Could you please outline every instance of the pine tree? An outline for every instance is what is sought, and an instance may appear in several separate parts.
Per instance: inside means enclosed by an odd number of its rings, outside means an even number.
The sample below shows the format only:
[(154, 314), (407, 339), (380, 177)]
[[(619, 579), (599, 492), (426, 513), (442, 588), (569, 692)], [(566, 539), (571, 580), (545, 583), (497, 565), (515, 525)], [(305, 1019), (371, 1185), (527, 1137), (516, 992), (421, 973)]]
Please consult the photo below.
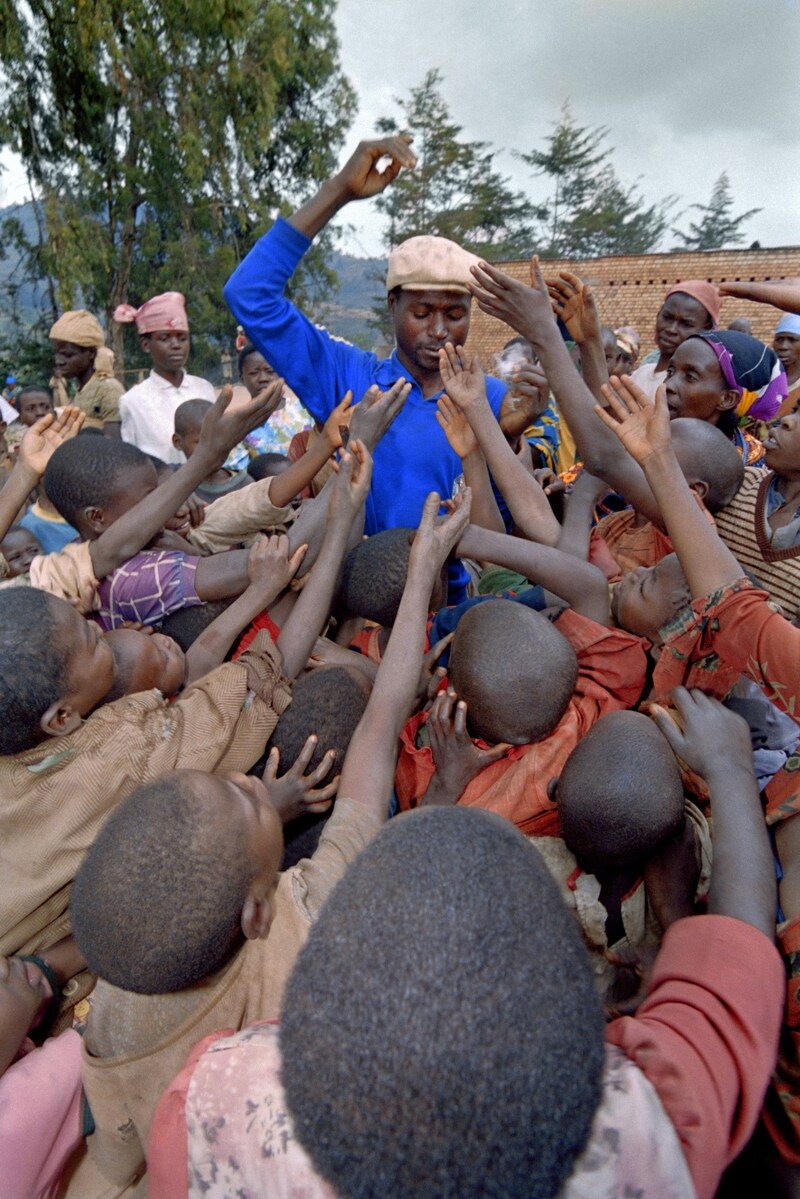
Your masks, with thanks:
[(690, 223), (688, 233), (675, 228), (672, 232), (681, 239), (679, 248), (694, 250), (711, 250), (729, 246), (739, 245), (746, 239), (741, 227), (744, 223), (759, 212), (761, 208), (753, 208), (736, 217), (731, 216), (733, 201), (728, 174), (724, 171), (715, 182), (708, 205), (694, 204), (689, 207), (698, 210), (702, 214), (699, 222)]

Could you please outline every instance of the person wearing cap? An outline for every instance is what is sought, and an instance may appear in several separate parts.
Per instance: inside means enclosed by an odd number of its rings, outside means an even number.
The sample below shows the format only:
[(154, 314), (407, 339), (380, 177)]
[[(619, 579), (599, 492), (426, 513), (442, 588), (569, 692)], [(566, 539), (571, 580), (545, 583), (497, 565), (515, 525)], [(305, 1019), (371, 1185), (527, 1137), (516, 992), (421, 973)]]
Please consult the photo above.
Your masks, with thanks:
[(794, 411), (800, 401), (800, 316), (788, 313), (780, 319), (775, 329), (772, 346), (786, 373), (789, 391), (778, 413), (779, 418)]
[[(285, 287), (314, 238), (347, 203), (381, 194), (404, 168), (412, 168), (417, 162), (405, 135), (362, 142), (340, 172), (325, 183), (315, 197), (287, 220), (279, 219), (232, 274), (223, 291), (230, 310), (256, 346), (319, 422), (323, 422), (349, 389), (357, 402), (374, 383), (384, 392), (403, 377), (413, 385), (403, 408), (375, 449), (372, 486), (366, 509), (366, 532), (370, 534), (392, 527), (417, 527), (426, 495), (433, 490), (448, 498), (463, 467), (438, 424), (436, 400), (443, 392), (438, 353), (445, 344), (464, 345), (470, 328), (470, 266), (479, 260), (451, 241), (438, 237), (415, 237), (404, 242), (389, 255), (387, 283), (388, 304), (394, 325), (396, 349), (386, 360), (332, 337), (310, 321), (284, 296)], [(486, 378), (487, 395), (497, 417), (507, 384), (495, 378)], [(460, 564), (450, 568), (451, 602), (463, 596), (466, 574)]]
[(123, 440), (171, 465), (179, 465), (185, 461), (184, 455), (172, 443), (175, 410), (185, 401), (196, 399), (215, 401), (215, 392), (211, 383), (204, 379), (190, 375), (184, 369), (190, 351), (190, 335), (184, 296), (177, 292), (169, 292), (150, 298), (138, 310), (126, 304), (115, 308), (114, 319), (121, 324), (135, 322), (141, 348), (152, 359), (153, 367), (148, 377), (125, 392), (120, 401)]
[[(55, 403), (70, 403), (76, 405), (86, 414), (86, 426), (101, 428), (106, 435), (120, 437), (120, 415), (119, 404), (123, 389), (119, 381), (106, 371), (97, 369), (97, 358), (104, 345), (104, 334), (97, 318), (85, 309), (65, 312), (50, 329), (49, 336), (53, 346), (55, 377), (62, 383)], [(79, 386), (76, 395), (70, 400), (63, 382), (74, 378)]]
[(655, 333), (658, 355), (653, 361), (646, 361), (630, 374), (633, 379), (651, 399), (655, 399), (657, 389), (666, 379), (667, 366), (676, 349), (690, 336), (717, 327), (721, 305), (720, 293), (713, 284), (700, 280), (686, 280), (678, 283), (667, 291), (656, 318)]

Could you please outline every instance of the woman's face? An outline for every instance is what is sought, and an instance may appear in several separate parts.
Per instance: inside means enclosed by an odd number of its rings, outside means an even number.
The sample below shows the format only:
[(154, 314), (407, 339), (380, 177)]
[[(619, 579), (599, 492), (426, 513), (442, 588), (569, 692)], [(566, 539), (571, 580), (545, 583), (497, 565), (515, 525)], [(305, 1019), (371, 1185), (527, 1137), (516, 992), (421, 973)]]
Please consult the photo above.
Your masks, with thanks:
[(656, 342), (661, 353), (671, 356), (684, 341), (693, 334), (703, 331), (710, 326), (709, 314), (702, 304), (687, 294), (678, 292), (667, 297), (656, 317)]
[(793, 411), (770, 426), (769, 436), (763, 443), (766, 467), (784, 477), (798, 477), (800, 473), (800, 413), (797, 408)]
[(778, 333), (773, 340), (773, 348), (788, 378), (793, 382), (800, 374), (800, 336), (787, 333)]
[(727, 388), (716, 355), (709, 345), (700, 338), (692, 337), (681, 344), (672, 356), (668, 365), (665, 389), (671, 420), (680, 417), (690, 417), (717, 424), (723, 412), (735, 406), (739, 399), (738, 392)]
[(251, 397), (255, 396), (278, 378), (277, 374), (259, 351), (253, 351), (244, 360), (241, 370), (241, 378)]

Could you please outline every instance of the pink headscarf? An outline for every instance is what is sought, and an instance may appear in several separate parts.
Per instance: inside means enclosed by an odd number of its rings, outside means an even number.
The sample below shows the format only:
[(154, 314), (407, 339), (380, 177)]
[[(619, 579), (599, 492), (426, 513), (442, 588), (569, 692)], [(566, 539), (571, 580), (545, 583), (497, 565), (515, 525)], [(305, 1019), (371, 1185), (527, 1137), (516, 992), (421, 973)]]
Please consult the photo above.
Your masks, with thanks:
[(686, 294), (701, 304), (710, 315), (714, 326), (718, 325), (721, 307), (721, 298), (716, 285), (700, 280), (686, 280), (678, 283), (666, 291), (664, 300), (676, 293)]
[(190, 331), (186, 313), (184, 296), (177, 292), (167, 292), (149, 299), (138, 310), (127, 304), (118, 305), (114, 312), (114, 319), (120, 323), (129, 323), (135, 320), (138, 333), (142, 335), (162, 330)]

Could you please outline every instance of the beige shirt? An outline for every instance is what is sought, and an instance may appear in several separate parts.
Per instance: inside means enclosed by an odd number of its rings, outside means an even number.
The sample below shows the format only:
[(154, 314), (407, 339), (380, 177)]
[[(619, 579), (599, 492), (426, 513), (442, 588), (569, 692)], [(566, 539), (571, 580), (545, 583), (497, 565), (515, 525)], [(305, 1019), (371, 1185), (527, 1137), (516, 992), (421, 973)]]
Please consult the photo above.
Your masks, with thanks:
[(169, 706), (157, 690), (130, 696), (99, 708), (72, 734), (44, 741), (31, 750), (0, 758), (0, 953), (39, 952), (71, 932), (68, 908), (72, 881), (87, 852), (114, 808), (140, 785), (175, 769), (188, 768), (220, 773), (248, 770), (257, 760), (291, 697), (291, 685), (280, 672), (280, 654), (263, 631), (236, 662), (226, 663), (200, 680)]
[(106, 422), (120, 422), (119, 402), (124, 390), (123, 386), (116, 378), (94, 374), (71, 402), (80, 408), (86, 415), (86, 425), (90, 427), (101, 427)]
[(280, 876), (275, 898), (275, 915), (266, 940), (247, 941), (228, 966), (196, 987), (172, 994), (147, 996), (124, 991), (101, 981), (97, 985), (83, 1051), (83, 1081), (97, 1129), (87, 1144), (96, 1164), (112, 1182), (123, 1184), (141, 1174), (152, 1115), (159, 1097), (183, 1065), (192, 1047), (208, 1033), (227, 1028), (238, 1030), (255, 1021), (278, 1017), (284, 990), (298, 954), (321, 907), (354, 858), (378, 832), (384, 820), (360, 803), (339, 797), (313, 856)]

